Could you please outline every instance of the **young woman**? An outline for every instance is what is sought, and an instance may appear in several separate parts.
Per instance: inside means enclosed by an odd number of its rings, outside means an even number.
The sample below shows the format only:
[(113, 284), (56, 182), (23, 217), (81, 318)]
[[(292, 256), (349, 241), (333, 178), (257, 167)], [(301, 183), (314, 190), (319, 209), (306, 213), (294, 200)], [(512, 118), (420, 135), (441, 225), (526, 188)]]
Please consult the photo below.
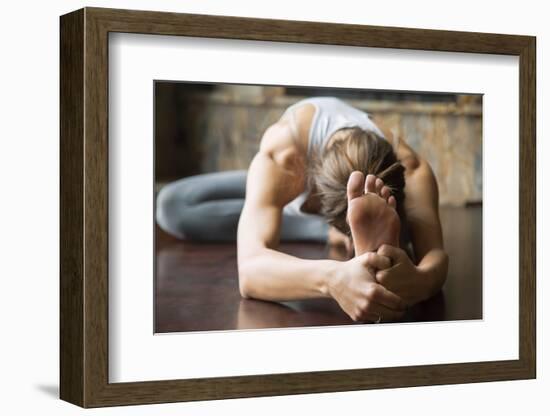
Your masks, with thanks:
[[(179, 237), (207, 241), (229, 241), (237, 238), (239, 282), (241, 296), (274, 301), (282, 301), (319, 297), (332, 297), (354, 321), (392, 321), (402, 317), (407, 307), (433, 296), (442, 286), (447, 275), (448, 257), (444, 250), (438, 210), (438, 187), (430, 166), (404, 142), (391, 143), (365, 113), (335, 98), (320, 97), (303, 100), (289, 107), (278, 121), (267, 129), (248, 171), (234, 171), (192, 176), (168, 185), (160, 191), (157, 201), (157, 222), (166, 231)], [(297, 240), (326, 241), (348, 247), (349, 259), (345, 261), (301, 259), (278, 251), (280, 240), (287, 241)]]

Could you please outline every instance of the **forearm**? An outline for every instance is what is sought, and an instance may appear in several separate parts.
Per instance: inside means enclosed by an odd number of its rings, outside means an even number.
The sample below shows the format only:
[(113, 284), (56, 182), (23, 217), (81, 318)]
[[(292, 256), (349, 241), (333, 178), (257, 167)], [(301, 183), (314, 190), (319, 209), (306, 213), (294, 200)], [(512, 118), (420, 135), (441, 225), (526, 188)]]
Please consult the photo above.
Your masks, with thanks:
[(445, 282), (448, 270), (448, 254), (442, 249), (432, 249), (425, 254), (418, 264), (417, 267), (421, 281), (422, 293), (419, 294), (419, 301), (425, 300), (437, 294)]
[(283, 301), (312, 298), (328, 297), (328, 284), (334, 277), (336, 273), (338, 262), (333, 260), (318, 260), (302, 259), (268, 248), (263, 248), (253, 255), (239, 261), (239, 284), (241, 295), (245, 297), (275, 301)]

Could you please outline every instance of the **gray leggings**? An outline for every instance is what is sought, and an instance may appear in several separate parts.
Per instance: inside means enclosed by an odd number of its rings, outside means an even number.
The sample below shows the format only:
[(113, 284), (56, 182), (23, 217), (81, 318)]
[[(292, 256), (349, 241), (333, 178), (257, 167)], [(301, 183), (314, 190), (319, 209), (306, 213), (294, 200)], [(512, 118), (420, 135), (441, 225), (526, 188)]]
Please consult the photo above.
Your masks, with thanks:
[[(233, 170), (197, 175), (184, 178), (168, 184), (161, 189), (156, 200), (156, 222), (166, 232), (178, 238), (209, 242), (225, 242), (236, 241), (237, 228), (240, 215), (244, 202), (246, 186), (246, 170)], [(322, 216), (316, 215), (301, 215), (283, 210), (280, 237), (281, 241), (304, 241), (327, 242), (328, 225)]]

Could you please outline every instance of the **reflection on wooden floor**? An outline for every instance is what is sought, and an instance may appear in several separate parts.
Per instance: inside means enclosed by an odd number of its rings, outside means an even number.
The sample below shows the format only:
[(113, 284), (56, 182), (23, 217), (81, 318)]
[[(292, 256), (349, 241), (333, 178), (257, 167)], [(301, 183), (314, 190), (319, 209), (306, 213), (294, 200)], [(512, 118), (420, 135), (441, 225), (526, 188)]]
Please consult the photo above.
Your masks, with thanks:
[[(156, 247), (157, 251), (155, 297), (155, 332), (172, 332), (317, 326), (354, 324), (333, 300), (323, 299), (277, 303), (243, 299), (239, 296), (236, 260), (236, 244), (198, 244), (177, 240), (157, 229)], [(465, 208), (441, 208), (441, 214), (446, 248), (450, 258), (449, 274), (442, 292), (431, 299), (412, 308), (403, 321), (432, 321), (482, 319), (482, 208), (478, 206)], [(328, 254), (326, 246), (319, 244), (294, 243), (281, 245), (281, 250), (299, 257), (315, 259), (326, 258)]]

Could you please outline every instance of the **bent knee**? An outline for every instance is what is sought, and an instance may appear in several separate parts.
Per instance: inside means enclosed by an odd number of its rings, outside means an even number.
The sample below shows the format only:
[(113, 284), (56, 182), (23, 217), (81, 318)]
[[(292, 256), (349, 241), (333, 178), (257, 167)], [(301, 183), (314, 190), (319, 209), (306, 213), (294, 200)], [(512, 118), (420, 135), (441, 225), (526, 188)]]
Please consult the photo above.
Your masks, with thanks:
[(170, 185), (166, 185), (157, 193), (155, 215), (156, 221), (160, 228), (166, 232), (178, 238), (185, 238), (185, 232), (184, 228), (185, 221), (183, 221), (185, 214), (185, 204), (177, 196), (173, 189)]

